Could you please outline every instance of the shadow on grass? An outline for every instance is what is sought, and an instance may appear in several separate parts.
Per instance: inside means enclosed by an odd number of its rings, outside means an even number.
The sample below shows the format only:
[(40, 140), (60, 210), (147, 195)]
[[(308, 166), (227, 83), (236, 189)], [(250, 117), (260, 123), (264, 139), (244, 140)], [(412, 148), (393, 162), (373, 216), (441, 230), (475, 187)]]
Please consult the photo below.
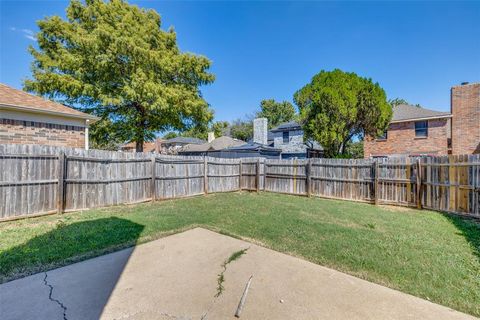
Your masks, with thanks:
[[(49, 298), (64, 314), (72, 313), (85, 319), (95, 319), (99, 318), (108, 300), (134, 249), (130, 248), (113, 254), (71, 265), (70, 264), (134, 245), (145, 227), (131, 221), (114, 217), (105, 218), (68, 224), (59, 221), (53, 230), (35, 237), (23, 244), (0, 253), (0, 281), (5, 282), (38, 272), (44, 272), (43, 274), (6, 283), (0, 286), (0, 293), (6, 301), (7, 310), (3, 310), (7, 318), (29, 318), (33, 316), (37, 318), (51, 318), (47, 307), (36, 311), (28, 305), (29, 301), (42, 299), (46, 297), (36, 297), (34, 293), (30, 293), (30, 288), (38, 287), (41, 277), (41, 285), (46, 286), (42, 292), (50, 292)], [(67, 266), (64, 268), (50, 270), (61, 266)]]
[(471, 246), (474, 253), (480, 261), (480, 221), (461, 217), (447, 214), (445, 214), (448, 220), (459, 230), (459, 234), (463, 236), (468, 242)]

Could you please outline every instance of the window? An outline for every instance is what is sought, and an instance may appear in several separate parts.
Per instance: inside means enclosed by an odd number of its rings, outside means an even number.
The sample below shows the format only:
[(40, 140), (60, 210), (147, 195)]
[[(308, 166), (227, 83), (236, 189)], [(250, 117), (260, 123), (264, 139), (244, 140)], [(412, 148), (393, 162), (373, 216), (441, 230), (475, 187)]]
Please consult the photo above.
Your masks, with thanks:
[(283, 132), (283, 143), (289, 143), (289, 133), (290, 132), (287, 131)]
[(377, 140), (387, 140), (388, 134), (388, 130), (386, 130), (382, 133), (384, 134), (379, 135), (377, 138)]
[(428, 121), (419, 121), (415, 122), (415, 137), (427, 137), (428, 135)]

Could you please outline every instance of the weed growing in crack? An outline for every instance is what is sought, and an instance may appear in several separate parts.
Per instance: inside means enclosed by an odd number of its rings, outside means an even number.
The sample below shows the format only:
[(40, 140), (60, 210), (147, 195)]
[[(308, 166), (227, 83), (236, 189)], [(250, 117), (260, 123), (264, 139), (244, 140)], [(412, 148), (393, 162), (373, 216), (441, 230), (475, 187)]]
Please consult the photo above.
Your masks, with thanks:
[(249, 248), (246, 248), (235, 252), (231, 254), (229, 258), (222, 263), (222, 265), (223, 271), (218, 275), (217, 282), (217, 293), (215, 294), (215, 298), (219, 297), (223, 292), (224, 290), (223, 282), (224, 284), (225, 280), (224, 274), (227, 268), (227, 265), (232, 262), (239, 259), (240, 257), (246, 253)]

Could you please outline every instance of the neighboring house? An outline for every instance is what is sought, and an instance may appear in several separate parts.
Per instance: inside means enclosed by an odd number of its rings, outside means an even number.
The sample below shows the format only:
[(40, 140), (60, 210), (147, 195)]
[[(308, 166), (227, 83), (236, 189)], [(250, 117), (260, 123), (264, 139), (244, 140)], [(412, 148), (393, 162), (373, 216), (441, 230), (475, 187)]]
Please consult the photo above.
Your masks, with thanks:
[(180, 149), (189, 144), (196, 144), (200, 145), (201, 144), (206, 143), (206, 141), (201, 139), (189, 137), (177, 137), (170, 139), (166, 140), (161, 143), (161, 152), (159, 153), (166, 154), (177, 154)]
[(270, 159), (280, 159), (282, 150), (270, 146), (252, 142), (240, 146), (232, 147), (225, 149), (218, 153), (218, 157), (227, 158), (237, 158), (260, 157)]
[(296, 122), (286, 122), (269, 131), (270, 136), (273, 141), (273, 145), (269, 144), (275, 148), (282, 150), (281, 158), (283, 159), (298, 158), (323, 157), (323, 148), (316, 142), (304, 142), (304, 132), (300, 124)]
[(88, 131), (89, 125), (97, 121), (99, 118), (76, 110), (58, 103), (30, 94), (21, 90), (15, 89), (0, 83), (0, 143), (17, 144), (30, 144), (62, 146), (89, 149)]
[(226, 136), (223, 136), (215, 139), (213, 136), (210, 136), (210, 141), (202, 144), (189, 144), (180, 149), (178, 153), (182, 155), (201, 156), (216, 156), (219, 151), (232, 147), (234, 147), (246, 144), (246, 142)]
[(454, 86), (451, 90), (451, 112), (441, 112), (408, 105), (399, 105), (393, 108), (392, 120), (384, 135), (376, 138), (366, 137), (364, 143), (364, 158), (375, 157), (383, 157), (407, 155), (413, 156), (457, 154), (469, 154), (480, 153), (480, 83), (472, 84), (465, 83), (459, 86)]
[(199, 156), (208, 156), (220, 158), (235, 158), (256, 157), (260, 157), (272, 159), (280, 159), (281, 149), (276, 149), (267, 145), (267, 132), (266, 119), (254, 119), (254, 141), (249, 143), (244, 141), (225, 136), (215, 139), (213, 132), (209, 132), (209, 142), (200, 145), (190, 144), (180, 149), (178, 153), (182, 155)]
[[(150, 142), (144, 142), (143, 147), (143, 152), (151, 153), (155, 152), (156, 153), (160, 153), (161, 149), (161, 145), (164, 140), (158, 138), (154, 141)], [(128, 152), (136, 152), (136, 142), (129, 142), (131, 143), (127, 143), (120, 146), (119, 151)]]

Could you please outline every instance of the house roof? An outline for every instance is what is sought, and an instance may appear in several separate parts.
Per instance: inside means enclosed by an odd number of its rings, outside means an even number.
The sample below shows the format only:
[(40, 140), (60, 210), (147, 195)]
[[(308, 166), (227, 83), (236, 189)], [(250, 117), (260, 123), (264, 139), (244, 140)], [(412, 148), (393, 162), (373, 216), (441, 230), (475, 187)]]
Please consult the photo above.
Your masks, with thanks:
[(212, 142), (199, 145), (197, 144), (188, 144), (182, 148), (181, 152), (202, 152), (222, 150), (231, 147), (238, 146), (246, 144), (246, 142), (226, 136), (222, 136), (213, 140)]
[(257, 151), (261, 151), (282, 152), (282, 150), (280, 149), (261, 144), (257, 143), (248, 143), (239, 146), (235, 146), (227, 148), (226, 149), (226, 150), (235, 151), (245, 151), (250, 150)]
[(291, 121), (289, 122), (283, 123), (272, 129), (271, 132), (283, 131), (287, 131), (301, 129), (301, 124), (295, 121)]
[[(143, 152), (151, 152), (156, 150), (156, 148), (157, 144), (161, 144), (163, 141), (164, 140), (160, 138), (156, 138), (155, 141), (148, 142), (144, 142), (143, 147)], [(119, 149), (126, 151), (131, 150), (135, 150), (136, 146), (136, 142), (128, 142), (130, 143), (126, 143), (120, 146)]]
[(441, 118), (448, 118), (452, 115), (448, 112), (443, 112), (432, 110), (427, 109), (420, 107), (405, 104), (401, 104), (394, 107), (393, 110), (392, 122), (402, 122), (406, 121), (417, 120)]
[(163, 144), (171, 144), (175, 143), (182, 144), (202, 144), (206, 142), (206, 141), (201, 139), (190, 137), (174, 137), (176, 138), (169, 139), (165, 141), (163, 141)]
[(0, 83), (0, 108), (5, 109), (11, 109), (39, 113), (43, 113), (83, 119), (87, 119), (95, 121), (99, 120), (99, 118), (79, 111), (61, 104), (33, 95), (21, 90), (16, 89)]
[[(143, 147), (143, 152), (150, 152), (155, 151), (156, 143), (157, 142), (144, 142)], [(120, 146), (120, 149), (126, 151), (131, 150), (135, 150), (136, 148), (136, 142), (131, 142)]]

